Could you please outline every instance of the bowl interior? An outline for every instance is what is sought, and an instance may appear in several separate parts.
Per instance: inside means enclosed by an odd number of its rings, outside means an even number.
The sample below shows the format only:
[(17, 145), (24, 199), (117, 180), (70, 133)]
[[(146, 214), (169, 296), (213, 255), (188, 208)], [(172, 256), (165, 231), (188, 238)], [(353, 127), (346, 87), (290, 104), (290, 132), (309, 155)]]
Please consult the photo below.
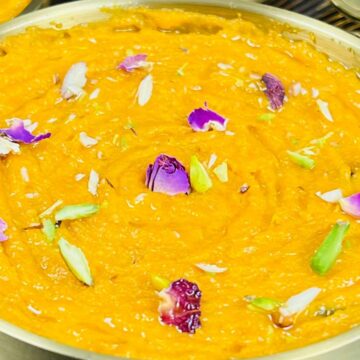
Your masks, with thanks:
[[(141, 6), (175, 8), (217, 15), (228, 18), (235, 17), (240, 10), (244, 18), (260, 24), (265, 24), (270, 21), (276, 20), (291, 25), (284, 28), (284, 34), (295, 41), (300, 40), (308, 41), (318, 49), (346, 66), (360, 68), (360, 41), (355, 37), (339, 29), (304, 16), (252, 2), (239, 0), (234, 3), (225, 3), (221, 0), (184, 0), (180, 2), (176, 0), (160, 0), (156, 1), (148, 0), (83, 0), (46, 9), (22, 16), (0, 26), (0, 39), (23, 31), (29, 26), (52, 27), (60, 23), (64, 29), (78, 24), (103, 20), (109, 17), (108, 13), (102, 11), (103, 7), (122, 6)], [(302, 360), (311, 358), (322, 359), (324, 354), (355, 342), (360, 339), (360, 329), (359, 327), (335, 337), (303, 348), (265, 357), (260, 359), (267, 360)], [(0, 331), (31, 345), (78, 359), (93, 359), (102, 360), (114, 358), (72, 348), (27, 332), (4, 321), (0, 321)], [(26, 11), (38, 8), (43, 2), (39, 0), (31, 3)], [(327, 355), (326, 359), (339, 359), (341, 354), (345, 354), (342, 349), (340, 352)], [(358, 355), (360, 348), (360, 340), (351, 349)], [(350, 360), (356, 357), (345, 357)]]

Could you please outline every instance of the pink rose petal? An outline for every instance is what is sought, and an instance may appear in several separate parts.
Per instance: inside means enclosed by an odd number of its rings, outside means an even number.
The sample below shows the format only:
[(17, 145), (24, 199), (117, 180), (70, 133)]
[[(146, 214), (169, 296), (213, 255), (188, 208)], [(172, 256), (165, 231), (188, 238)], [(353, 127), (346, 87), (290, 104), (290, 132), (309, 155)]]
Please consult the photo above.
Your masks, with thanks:
[(167, 325), (175, 326), (180, 332), (184, 332), (194, 334), (197, 329), (201, 327), (200, 317), (201, 315), (200, 306), (201, 296), (201, 292), (196, 284), (180, 278), (179, 280), (175, 281), (167, 288), (160, 291), (159, 295), (162, 300), (162, 302), (159, 307), (160, 319), (161, 322)]
[(157, 157), (154, 163), (148, 166), (146, 176), (146, 186), (154, 192), (164, 193), (169, 195), (186, 194), (190, 194), (190, 184), (189, 177), (183, 165), (175, 158), (162, 154)]
[(26, 129), (24, 121), (20, 119), (13, 119), (12, 124), (10, 128), (0, 129), (0, 134), (6, 135), (11, 140), (15, 142), (18, 142), (28, 144), (41, 141), (42, 140), (50, 137), (51, 135), (50, 133), (40, 134), (42, 135), (35, 136), (28, 130)]
[(339, 202), (341, 209), (346, 213), (352, 216), (356, 217), (360, 217), (360, 193), (356, 193), (348, 197), (340, 199)]
[(225, 131), (228, 120), (217, 113), (207, 108), (206, 103), (205, 104), (205, 109), (201, 108), (196, 109), (192, 111), (188, 117), (188, 121), (191, 127), (194, 131), (201, 132), (205, 132), (212, 129), (219, 131)]
[(271, 108), (275, 110), (279, 109), (283, 106), (285, 95), (285, 89), (283, 85), (279, 79), (275, 76), (269, 73), (265, 73), (262, 77), (262, 81), (265, 83), (266, 87), (265, 93), (268, 98), (270, 102)]
[(118, 66), (117, 69), (119, 69), (123, 70), (127, 72), (131, 72), (135, 69), (139, 68), (144, 67), (147, 65), (146, 61), (147, 55), (143, 54), (138, 54), (138, 55), (126, 57)]
[(6, 222), (2, 219), (0, 217), (0, 242), (3, 242), (7, 240), (9, 238), (3, 233), (7, 230), (8, 226)]

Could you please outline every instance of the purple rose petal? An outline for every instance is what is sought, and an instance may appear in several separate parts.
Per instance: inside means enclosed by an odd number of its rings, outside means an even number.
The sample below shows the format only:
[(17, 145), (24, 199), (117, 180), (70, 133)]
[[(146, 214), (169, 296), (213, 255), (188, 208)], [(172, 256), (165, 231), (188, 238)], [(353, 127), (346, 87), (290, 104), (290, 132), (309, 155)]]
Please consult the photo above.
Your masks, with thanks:
[(117, 69), (121, 69), (127, 72), (131, 72), (135, 69), (140, 68), (146, 66), (146, 61), (147, 55), (143, 54), (138, 54), (138, 55), (126, 57), (118, 66)]
[(262, 81), (265, 83), (266, 87), (265, 93), (268, 98), (270, 102), (271, 108), (275, 110), (281, 108), (284, 102), (285, 94), (285, 89), (283, 85), (279, 79), (275, 76), (269, 73), (265, 73), (262, 77)]
[(146, 185), (151, 191), (155, 192), (164, 193), (169, 195), (186, 194), (190, 194), (190, 184), (189, 177), (183, 165), (175, 158), (162, 154), (156, 158), (155, 163), (148, 166), (146, 174)]
[(7, 230), (8, 226), (6, 222), (2, 219), (0, 217), (0, 242), (3, 242), (7, 240), (9, 238), (3, 233)]
[(35, 143), (33, 142), (38, 142), (51, 136), (51, 133), (47, 133), (36, 136), (35, 136), (28, 130), (25, 127), (24, 121), (19, 119), (13, 119), (12, 124), (10, 128), (2, 129), (0, 129), (0, 134), (3, 134), (10, 138), (12, 141), (17, 142), (28, 144)]
[(339, 202), (341, 209), (346, 213), (352, 216), (360, 218), (360, 193), (356, 193), (348, 197), (340, 199)]
[(175, 281), (167, 288), (161, 291), (159, 295), (163, 301), (162, 302), (159, 307), (160, 318), (161, 322), (167, 325), (175, 326), (180, 332), (184, 332), (194, 334), (196, 330), (201, 327), (200, 317), (201, 315), (200, 306), (201, 296), (201, 292), (196, 284), (180, 278), (179, 280)]
[(188, 121), (191, 127), (194, 131), (201, 132), (205, 132), (212, 129), (219, 131), (226, 131), (227, 120), (223, 117), (215, 112), (207, 108), (205, 103), (205, 109), (201, 108), (196, 109), (192, 111), (188, 117)]

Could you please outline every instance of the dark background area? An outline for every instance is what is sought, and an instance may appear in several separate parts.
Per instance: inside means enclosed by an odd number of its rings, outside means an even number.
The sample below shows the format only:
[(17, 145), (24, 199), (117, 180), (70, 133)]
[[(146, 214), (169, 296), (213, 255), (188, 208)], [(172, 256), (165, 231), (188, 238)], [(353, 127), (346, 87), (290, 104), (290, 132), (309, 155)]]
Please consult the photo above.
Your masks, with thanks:
[(59, 4), (67, 2), (69, 2), (72, 0), (51, 0), (51, 2), (50, 0), (51, 4), (56, 5), (54, 4)]

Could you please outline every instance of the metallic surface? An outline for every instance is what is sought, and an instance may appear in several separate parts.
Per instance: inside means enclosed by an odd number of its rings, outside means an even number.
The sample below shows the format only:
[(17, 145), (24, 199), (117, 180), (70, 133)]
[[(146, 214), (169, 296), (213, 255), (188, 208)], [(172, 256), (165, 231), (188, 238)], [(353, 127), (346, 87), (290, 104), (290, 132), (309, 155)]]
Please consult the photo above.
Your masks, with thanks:
[[(99, 11), (104, 6), (120, 5), (124, 6), (145, 5), (157, 7), (174, 7), (231, 17), (239, 10), (245, 12), (243, 17), (256, 21), (265, 21), (263, 16), (287, 23), (300, 30), (298, 31), (289, 31), (288, 36), (297, 39), (305, 39), (330, 56), (348, 66), (360, 67), (360, 43), (359, 39), (341, 30), (315, 20), (283, 10), (259, 4), (238, 0), (224, 5), (223, 0), (158, 0), (153, 2), (148, 0), (131, 1), (123, 0), (84, 0), (47, 9), (23, 16), (0, 26), (0, 38), (5, 36), (23, 31), (27, 26), (34, 25), (45, 27), (51, 27), (51, 21), (61, 22), (66, 27), (79, 23), (104, 19), (109, 15)], [(73, 348), (33, 334), (0, 320), (0, 360), (68, 360), (72, 358), (94, 360), (109, 360), (115, 358)], [(266, 357), (257, 358), (257, 360), (303, 360), (307, 359), (324, 360), (356, 360), (360, 358), (360, 326), (336, 337), (302, 348)]]
[(333, 3), (341, 10), (345, 13), (352, 17), (353, 17), (359, 20), (360, 18), (360, 1), (358, 0), (332, 0)]
[[(308, 1), (300, 0), (266, 0), (264, 4), (280, 7), (289, 10), (304, 14), (313, 18), (315, 18), (340, 28), (345, 30), (355, 35), (360, 36), (360, 22), (354, 19), (355, 18), (360, 16), (360, 0), (312, 0)], [(353, 8), (346, 12), (346, 9), (343, 5), (349, 1), (352, 2), (358, 7), (357, 13)], [(353, 17), (349, 17), (350, 12), (352, 13)]]

